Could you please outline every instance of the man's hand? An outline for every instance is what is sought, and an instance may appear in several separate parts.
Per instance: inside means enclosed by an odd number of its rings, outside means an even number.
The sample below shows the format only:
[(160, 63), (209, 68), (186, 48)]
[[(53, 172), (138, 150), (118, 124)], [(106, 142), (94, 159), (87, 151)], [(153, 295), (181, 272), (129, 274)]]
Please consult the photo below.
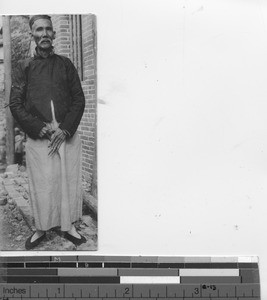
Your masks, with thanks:
[(66, 139), (66, 135), (64, 131), (63, 131), (59, 128), (58, 127), (54, 133), (53, 133), (51, 137), (51, 141), (49, 147), (49, 151), (48, 155), (51, 156), (58, 151), (61, 145), (65, 140)]
[(39, 133), (39, 137), (42, 138), (46, 136), (50, 141), (51, 132), (49, 127), (48, 126), (44, 126), (46, 127), (43, 127)]

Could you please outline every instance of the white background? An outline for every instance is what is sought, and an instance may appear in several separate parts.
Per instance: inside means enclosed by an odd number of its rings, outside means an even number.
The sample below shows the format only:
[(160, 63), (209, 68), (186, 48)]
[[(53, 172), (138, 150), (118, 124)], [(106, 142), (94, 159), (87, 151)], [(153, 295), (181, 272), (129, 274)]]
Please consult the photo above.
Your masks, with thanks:
[(99, 251), (95, 254), (162, 255), (187, 255), (225, 256), (258, 255), (260, 259), (262, 294), (262, 299), (267, 298), (267, 249), (266, 244), (267, 232), (267, 1), (253, 0), (139, 0), (129, 1), (125, 0), (49, 1), (21, 1), (1, 0), (0, 5), (2, 14), (67, 13), (93, 13), (97, 15), (98, 59), (98, 134), (99, 198)]

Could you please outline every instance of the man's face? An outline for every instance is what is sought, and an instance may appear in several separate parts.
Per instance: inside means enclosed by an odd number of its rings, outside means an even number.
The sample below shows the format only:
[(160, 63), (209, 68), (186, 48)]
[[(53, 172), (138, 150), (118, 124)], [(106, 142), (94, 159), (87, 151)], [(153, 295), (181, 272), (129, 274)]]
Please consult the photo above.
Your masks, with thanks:
[(55, 37), (55, 33), (53, 30), (52, 23), (50, 20), (46, 19), (38, 19), (33, 23), (32, 28), (31, 34), (38, 48), (42, 49), (40, 50), (45, 50), (51, 48), (53, 40)]

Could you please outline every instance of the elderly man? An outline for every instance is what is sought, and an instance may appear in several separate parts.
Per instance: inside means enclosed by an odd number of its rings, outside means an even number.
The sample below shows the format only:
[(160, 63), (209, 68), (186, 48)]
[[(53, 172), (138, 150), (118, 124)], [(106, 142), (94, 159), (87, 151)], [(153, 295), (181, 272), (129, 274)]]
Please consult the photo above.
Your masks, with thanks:
[(28, 136), (26, 144), (26, 159), (29, 181), (30, 199), (36, 230), (27, 240), (25, 246), (27, 250), (34, 248), (45, 238), (46, 231), (57, 226), (61, 226), (61, 231), (65, 232), (64, 237), (78, 246), (87, 240), (76, 231), (73, 223), (81, 217), (82, 209), (81, 177), (80, 166), (81, 144), (79, 136), (76, 131), (82, 117), (85, 104), (85, 100), (79, 77), (73, 64), (68, 58), (55, 54), (52, 46), (55, 35), (50, 16), (46, 15), (35, 15), (30, 20), (31, 35), (36, 44), (35, 56), (20, 62), (15, 73), (11, 91), (10, 108), (14, 117)]

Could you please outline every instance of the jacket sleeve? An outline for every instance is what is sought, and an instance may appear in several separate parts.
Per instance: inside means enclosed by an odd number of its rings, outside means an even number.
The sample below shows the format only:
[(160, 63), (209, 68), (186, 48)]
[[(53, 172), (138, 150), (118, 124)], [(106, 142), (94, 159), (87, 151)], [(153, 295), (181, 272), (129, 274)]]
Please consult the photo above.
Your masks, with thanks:
[(77, 129), (81, 120), (84, 111), (85, 105), (85, 99), (83, 91), (78, 73), (75, 67), (72, 62), (68, 59), (67, 68), (68, 80), (70, 90), (71, 98), (71, 102), (68, 113), (66, 115), (63, 122), (58, 126), (63, 130), (67, 131), (70, 136), (73, 136)]
[(27, 85), (26, 64), (24, 61), (18, 63), (18, 66), (14, 73), (14, 75), (11, 89), (10, 100), (10, 109), (12, 114), (15, 119), (26, 133), (33, 139), (37, 139), (41, 130), (45, 125), (42, 121), (28, 112), (25, 107), (26, 95)]

